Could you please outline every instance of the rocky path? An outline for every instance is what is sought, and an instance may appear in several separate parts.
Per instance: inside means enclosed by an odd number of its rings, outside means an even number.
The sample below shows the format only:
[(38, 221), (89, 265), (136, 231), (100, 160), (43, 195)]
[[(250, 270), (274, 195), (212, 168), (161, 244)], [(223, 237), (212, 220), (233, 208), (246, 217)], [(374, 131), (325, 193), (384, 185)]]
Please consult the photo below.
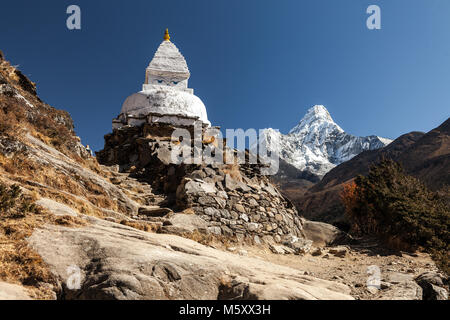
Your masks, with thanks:
[[(254, 247), (234, 248), (231, 250), (245, 250), (249, 256), (297, 269), (304, 274), (319, 278), (344, 284), (351, 288), (350, 294), (356, 299), (373, 300), (422, 300), (424, 294), (429, 294), (429, 291), (423, 289), (415, 279), (421, 275), (427, 274), (433, 278), (441, 278), (435, 281), (448, 289), (441, 281), (443, 277), (429, 255), (422, 253), (413, 254), (403, 253), (377, 253), (379, 247), (371, 247), (371, 249), (362, 249), (350, 246), (326, 247), (313, 249), (310, 253), (303, 255), (284, 255), (276, 254), (265, 248)], [(367, 285), (369, 278), (377, 277), (377, 270), (379, 270), (380, 288), (376, 289)], [(433, 294), (445, 300), (448, 298), (448, 293), (436, 287)]]
[(166, 197), (162, 195), (155, 194), (150, 184), (144, 181), (138, 179), (134, 177), (128, 173), (122, 173), (118, 172), (118, 168), (114, 167), (100, 166), (103, 170), (111, 175), (110, 182), (118, 187), (124, 191), (131, 199), (140, 204), (144, 206), (164, 206), (164, 202), (166, 201)]

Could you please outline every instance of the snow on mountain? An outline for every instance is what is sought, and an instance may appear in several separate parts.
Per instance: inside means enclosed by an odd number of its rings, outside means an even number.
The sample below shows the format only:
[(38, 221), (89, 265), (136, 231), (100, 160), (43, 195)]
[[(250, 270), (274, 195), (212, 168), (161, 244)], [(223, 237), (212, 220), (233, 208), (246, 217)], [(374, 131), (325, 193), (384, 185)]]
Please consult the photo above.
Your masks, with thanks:
[(334, 121), (326, 108), (321, 105), (316, 105), (308, 110), (307, 114), (303, 118), (287, 135), (282, 134), (278, 131), (271, 128), (264, 130), (260, 136), (260, 143), (264, 144), (268, 151), (278, 152), (281, 159), (285, 160), (289, 164), (300, 170), (308, 172), (321, 178), (330, 170), (341, 163), (349, 160), (363, 151), (377, 149), (385, 146), (391, 142), (392, 140), (376, 136), (358, 137), (347, 133), (339, 126)]

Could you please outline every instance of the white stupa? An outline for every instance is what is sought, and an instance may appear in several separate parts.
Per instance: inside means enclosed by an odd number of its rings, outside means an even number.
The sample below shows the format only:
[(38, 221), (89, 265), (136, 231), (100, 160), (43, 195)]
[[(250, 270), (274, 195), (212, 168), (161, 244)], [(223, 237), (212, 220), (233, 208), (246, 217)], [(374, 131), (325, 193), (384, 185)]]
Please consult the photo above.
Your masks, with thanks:
[(119, 128), (126, 125), (137, 126), (146, 123), (166, 123), (174, 125), (189, 126), (193, 125), (197, 122), (201, 122), (202, 126), (211, 126), (207, 116), (206, 108), (202, 101), (193, 93), (193, 89), (188, 88), (188, 80), (191, 76), (185, 59), (178, 49), (170, 40), (170, 36), (167, 29), (163, 40), (146, 70), (145, 82), (141, 91), (128, 97), (123, 104), (119, 117), (113, 120), (113, 128)]

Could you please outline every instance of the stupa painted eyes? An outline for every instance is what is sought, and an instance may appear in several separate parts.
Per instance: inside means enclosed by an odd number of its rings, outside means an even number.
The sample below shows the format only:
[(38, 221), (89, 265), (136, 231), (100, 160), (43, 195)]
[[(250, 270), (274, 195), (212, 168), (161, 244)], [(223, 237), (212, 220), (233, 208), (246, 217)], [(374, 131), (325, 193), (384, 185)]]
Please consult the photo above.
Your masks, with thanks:
[[(66, 21), (66, 25), (69, 30), (81, 30), (81, 8), (77, 5), (71, 5), (67, 7), (66, 14), (70, 15), (68, 16)], [(366, 10), (366, 13), (370, 15), (366, 21), (366, 25), (369, 30), (381, 30), (381, 8), (377, 5), (369, 5)], [(165, 40), (170, 41), (170, 37), (167, 31)]]

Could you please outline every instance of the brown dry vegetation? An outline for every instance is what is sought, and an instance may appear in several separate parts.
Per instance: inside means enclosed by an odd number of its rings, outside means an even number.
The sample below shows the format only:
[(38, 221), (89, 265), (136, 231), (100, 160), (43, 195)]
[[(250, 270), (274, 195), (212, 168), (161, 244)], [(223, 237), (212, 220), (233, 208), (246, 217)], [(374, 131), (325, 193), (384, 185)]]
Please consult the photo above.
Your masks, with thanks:
[[(4, 172), (8, 178), (18, 182), (37, 192), (41, 195), (74, 207), (82, 213), (95, 216), (102, 217), (104, 213), (98, 208), (103, 208), (123, 212), (124, 209), (118, 206), (117, 202), (112, 201), (100, 186), (88, 180), (83, 180), (79, 177), (61, 172), (52, 167), (39, 164), (31, 159), (21, 154), (8, 158), (5, 157), (0, 154), (0, 172)], [(84, 202), (76, 196), (89, 200)]]
[(0, 280), (14, 283), (19, 283), (27, 287), (31, 296), (37, 299), (49, 299), (53, 298), (53, 292), (48, 284), (55, 285), (55, 280), (48, 268), (39, 255), (32, 250), (28, 245), (26, 240), (32, 233), (34, 229), (45, 223), (57, 224), (67, 227), (78, 227), (86, 225), (86, 222), (80, 218), (69, 216), (55, 216), (32, 204), (36, 199), (29, 195), (24, 195), (21, 190), (17, 185), (7, 186), (0, 183)]
[[(0, 95), (0, 136), (10, 136), (18, 140), (26, 132), (37, 138), (67, 155), (82, 165), (90, 169), (98, 174), (104, 174), (100, 167), (95, 159), (81, 156), (79, 148), (79, 140), (74, 131), (73, 122), (68, 112), (56, 109), (42, 102), (36, 94), (36, 89), (35, 84), (31, 81), (18, 70), (12, 66), (7, 61), (0, 59), (0, 76), (6, 80), (8, 85), (13, 88), (14, 93)], [(19, 94), (25, 98), (33, 107), (29, 106), (20, 98), (15, 95), (15, 93)]]
[(136, 221), (122, 220), (120, 223), (120, 224), (134, 228), (142, 231), (149, 232), (155, 232), (159, 230), (159, 226), (155, 224), (149, 223), (148, 222)]
[(207, 234), (196, 230), (192, 232), (187, 232), (180, 235), (181, 236), (185, 238), (189, 239), (204, 245), (220, 244), (220, 245), (225, 247), (229, 245), (234, 241), (236, 240), (229, 237), (214, 235), (209, 233)]
[[(27, 133), (49, 146), (54, 148), (70, 158), (80, 165), (104, 177), (109, 175), (100, 168), (95, 158), (89, 157), (75, 134), (71, 117), (67, 112), (55, 109), (42, 102), (36, 94), (36, 86), (18, 70), (0, 57), (0, 84), (4, 90), (0, 97), (0, 137), (3, 144), (7, 143), (7, 147), (0, 154), (0, 280), (21, 284), (28, 288), (31, 296), (38, 299), (51, 299), (54, 294), (51, 285), (55, 284), (55, 280), (40, 256), (27, 246), (26, 238), (32, 235), (34, 229), (45, 224), (55, 224), (67, 227), (80, 227), (86, 225), (86, 221), (78, 217), (66, 216), (55, 216), (32, 204), (41, 195), (65, 204), (83, 213), (101, 217), (103, 208), (121, 211), (100, 186), (93, 182), (44, 163), (26, 150), (28, 146)], [(24, 189), (13, 186), (14, 183), (21, 185)]]
[(239, 170), (239, 165), (235, 163), (233, 164), (228, 164), (224, 166), (223, 170), (224, 174), (228, 174), (234, 179), (238, 181), (242, 181), (242, 176)]

